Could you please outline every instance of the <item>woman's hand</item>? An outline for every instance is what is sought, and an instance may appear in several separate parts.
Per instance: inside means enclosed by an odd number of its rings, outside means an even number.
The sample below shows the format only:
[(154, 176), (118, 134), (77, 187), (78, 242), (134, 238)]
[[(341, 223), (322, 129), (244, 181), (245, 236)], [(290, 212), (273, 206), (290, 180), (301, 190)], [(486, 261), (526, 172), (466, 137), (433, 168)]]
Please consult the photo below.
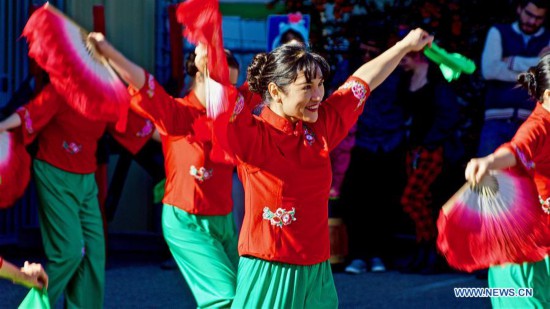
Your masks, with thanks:
[(107, 41), (105, 37), (102, 33), (92, 32), (88, 36), (88, 41), (95, 49), (98, 53), (104, 56), (122, 79), (128, 84), (139, 90), (144, 86), (146, 77), (144, 69), (139, 66), (128, 59)]
[(481, 158), (475, 158), (470, 160), (466, 168), (465, 172), (465, 176), (466, 180), (470, 182), (475, 184), (479, 183), (484, 176), (488, 173), (490, 166), (493, 160), (493, 155), (491, 155)]
[(24, 276), (22, 284), (28, 286), (38, 288), (40, 289), (48, 287), (48, 277), (45, 271), (41, 265), (36, 263), (29, 263), (27, 260), (24, 265), (25, 266), (21, 268), (21, 272)]
[(410, 51), (419, 51), (423, 49), (426, 45), (430, 45), (434, 38), (433, 36), (428, 34), (427, 32), (420, 28), (415, 29), (410, 31), (400, 42), (402, 44)]
[(88, 42), (93, 45), (93, 46), (97, 52), (108, 58), (109, 58), (109, 53), (112, 48), (112, 47), (103, 34), (98, 32), (92, 32), (88, 34)]

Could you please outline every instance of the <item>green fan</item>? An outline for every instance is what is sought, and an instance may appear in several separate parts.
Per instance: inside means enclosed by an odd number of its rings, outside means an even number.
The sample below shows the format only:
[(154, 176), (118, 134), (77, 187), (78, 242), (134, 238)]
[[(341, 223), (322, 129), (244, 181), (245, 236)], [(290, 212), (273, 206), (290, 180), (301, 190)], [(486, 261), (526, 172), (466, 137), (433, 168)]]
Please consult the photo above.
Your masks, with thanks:
[(50, 303), (48, 295), (46, 290), (40, 290), (36, 288), (32, 288), (17, 309), (35, 308), (33, 309), (50, 309)]
[(424, 50), (424, 55), (429, 59), (439, 65), (439, 67), (445, 79), (449, 82), (457, 79), (463, 73), (467, 74), (471, 74), (475, 71), (476, 67), (475, 63), (470, 59), (460, 54), (456, 53), (450, 53), (440, 47), (434, 42), (433, 42), (430, 47), (426, 47)]

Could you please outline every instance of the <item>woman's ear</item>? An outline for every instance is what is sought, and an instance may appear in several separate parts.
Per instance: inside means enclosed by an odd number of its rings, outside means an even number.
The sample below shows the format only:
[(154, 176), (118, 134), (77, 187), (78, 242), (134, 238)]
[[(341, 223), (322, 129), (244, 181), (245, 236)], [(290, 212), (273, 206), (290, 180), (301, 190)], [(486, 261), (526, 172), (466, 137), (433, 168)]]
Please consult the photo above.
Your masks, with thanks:
[(543, 94), (543, 101), (549, 102), (550, 100), (550, 89), (546, 89)]
[(268, 91), (270, 95), (273, 102), (278, 103), (282, 103), (281, 96), (281, 92), (280, 88), (274, 83), (272, 82), (268, 84)]

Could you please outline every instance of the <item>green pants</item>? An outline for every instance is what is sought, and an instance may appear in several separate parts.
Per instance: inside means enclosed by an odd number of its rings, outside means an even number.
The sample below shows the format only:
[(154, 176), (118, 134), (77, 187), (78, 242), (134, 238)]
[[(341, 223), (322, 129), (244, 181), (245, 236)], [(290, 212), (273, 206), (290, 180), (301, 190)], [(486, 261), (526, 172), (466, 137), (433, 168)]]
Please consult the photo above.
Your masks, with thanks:
[(238, 270), (237, 291), (233, 304), (233, 308), (274, 308), (295, 309), (309, 308), (313, 309), (328, 308), (332, 309), (338, 307), (338, 299), (329, 261), (313, 265), (305, 266), (273, 262), (255, 258), (241, 257)]
[(39, 212), (40, 225), (44, 249), (48, 260), (47, 271), (49, 278), (48, 294), (53, 308), (60, 295), (65, 291), (65, 301), (68, 308), (102, 308), (104, 297), (105, 269), (105, 246), (102, 220), (97, 198), (97, 186), (93, 174), (75, 174), (63, 171), (39, 160), (34, 160), (35, 179), (40, 203)]
[(491, 298), (493, 308), (550, 308), (550, 260), (548, 256), (541, 261), (534, 263), (512, 264), (501, 266), (496, 266), (490, 267), (488, 275), (488, 283), (490, 288), (523, 288), (533, 288), (533, 297), (495, 297)]
[(224, 216), (204, 216), (190, 214), (176, 207), (169, 205), (163, 205), (162, 223), (164, 236), (172, 254), (192, 292), (199, 308), (229, 308), (235, 295), (236, 277), (236, 271), (239, 258), (237, 251), (237, 237), (232, 213)]

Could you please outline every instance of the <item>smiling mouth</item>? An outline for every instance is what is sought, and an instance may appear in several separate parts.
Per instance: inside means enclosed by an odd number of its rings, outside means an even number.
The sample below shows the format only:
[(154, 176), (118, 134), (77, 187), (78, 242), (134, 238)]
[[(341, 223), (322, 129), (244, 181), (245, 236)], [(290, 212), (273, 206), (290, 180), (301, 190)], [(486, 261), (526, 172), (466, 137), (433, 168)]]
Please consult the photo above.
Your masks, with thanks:
[(308, 106), (307, 105), (306, 110), (311, 111), (317, 111), (319, 108), (319, 104), (315, 104), (315, 105)]

